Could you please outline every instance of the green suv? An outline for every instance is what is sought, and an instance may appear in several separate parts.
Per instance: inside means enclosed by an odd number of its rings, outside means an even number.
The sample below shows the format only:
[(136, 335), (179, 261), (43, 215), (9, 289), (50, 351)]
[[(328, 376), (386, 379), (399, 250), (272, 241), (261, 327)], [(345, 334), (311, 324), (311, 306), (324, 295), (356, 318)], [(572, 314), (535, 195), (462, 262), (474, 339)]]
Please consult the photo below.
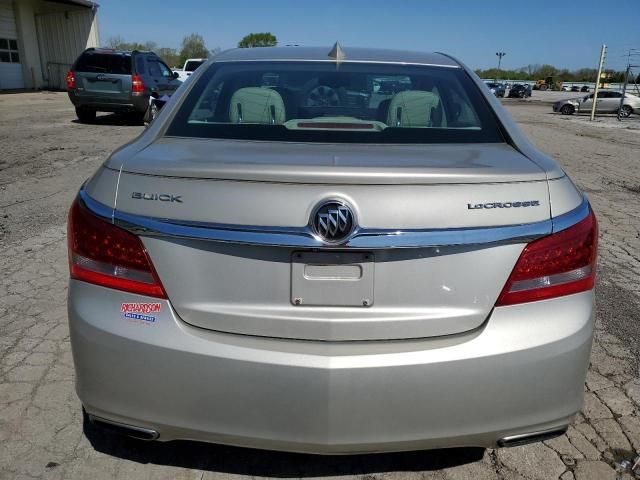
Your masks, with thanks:
[(170, 95), (180, 86), (181, 82), (168, 66), (154, 52), (125, 51), (89, 48), (80, 55), (67, 75), (67, 89), (69, 97), (75, 107), (78, 118), (82, 123), (89, 123), (95, 120), (96, 111), (129, 113), (136, 122), (142, 122), (149, 110), (150, 98)]

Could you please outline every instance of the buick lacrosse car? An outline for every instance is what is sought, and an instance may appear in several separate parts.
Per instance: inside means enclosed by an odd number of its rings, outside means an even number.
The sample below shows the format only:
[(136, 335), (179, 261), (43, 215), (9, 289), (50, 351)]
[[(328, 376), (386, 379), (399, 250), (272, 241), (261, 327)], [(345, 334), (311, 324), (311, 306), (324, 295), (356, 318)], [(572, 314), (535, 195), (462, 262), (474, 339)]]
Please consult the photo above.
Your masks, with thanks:
[(581, 406), (593, 331), (597, 223), (589, 203), (556, 162), (533, 147), (473, 71), (449, 55), (335, 47), (331, 48), (284, 47), (230, 50), (201, 66), (138, 138), (114, 152), (83, 186), (70, 210), (68, 228), (70, 279), (68, 307), (77, 389), (88, 422), (139, 438), (160, 440), (189, 439), (260, 448), (330, 454), (408, 450), (458, 446), (508, 446), (545, 439), (562, 433)]

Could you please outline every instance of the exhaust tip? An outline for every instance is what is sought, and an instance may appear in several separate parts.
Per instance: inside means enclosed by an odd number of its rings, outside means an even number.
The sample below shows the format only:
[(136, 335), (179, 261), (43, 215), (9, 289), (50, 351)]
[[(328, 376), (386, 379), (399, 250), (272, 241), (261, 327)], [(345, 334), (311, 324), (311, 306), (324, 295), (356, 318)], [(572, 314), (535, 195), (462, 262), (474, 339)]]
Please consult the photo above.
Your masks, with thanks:
[(509, 436), (499, 439), (497, 443), (499, 447), (510, 447), (519, 446), (551, 439), (563, 435), (567, 430), (567, 426), (559, 427), (559, 428)]
[(156, 430), (126, 424), (109, 420), (91, 415), (88, 415), (89, 419), (91, 423), (99, 427), (112, 432), (123, 435), (142, 440), (149, 441), (155, 440), (159, 438), (159, 434)]

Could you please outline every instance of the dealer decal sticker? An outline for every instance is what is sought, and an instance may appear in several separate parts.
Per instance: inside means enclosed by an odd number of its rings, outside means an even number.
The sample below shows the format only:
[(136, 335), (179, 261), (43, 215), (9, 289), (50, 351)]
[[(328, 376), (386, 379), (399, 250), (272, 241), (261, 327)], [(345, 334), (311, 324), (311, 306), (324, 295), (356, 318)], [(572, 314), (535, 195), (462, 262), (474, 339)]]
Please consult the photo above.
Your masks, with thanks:
[(153, 323), (157, 320), (155, 315), (161, 311), (161, 303), (122, 303), (121, 308), (121, 312), (126, 319), (136, 320), (148, 323)]

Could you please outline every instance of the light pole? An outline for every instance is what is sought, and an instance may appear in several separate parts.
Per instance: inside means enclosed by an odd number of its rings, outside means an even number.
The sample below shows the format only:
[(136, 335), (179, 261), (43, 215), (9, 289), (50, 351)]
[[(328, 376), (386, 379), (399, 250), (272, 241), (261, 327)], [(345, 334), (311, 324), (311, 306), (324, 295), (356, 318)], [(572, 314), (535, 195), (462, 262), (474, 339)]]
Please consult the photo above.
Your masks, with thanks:
[(506, 55), (506, 52), (496, 52), (496, 56), (498, 56), (498, 71), (496, 77), (496, 82), (498, 81), (498, 77), (500, 69), (502, 57)]

